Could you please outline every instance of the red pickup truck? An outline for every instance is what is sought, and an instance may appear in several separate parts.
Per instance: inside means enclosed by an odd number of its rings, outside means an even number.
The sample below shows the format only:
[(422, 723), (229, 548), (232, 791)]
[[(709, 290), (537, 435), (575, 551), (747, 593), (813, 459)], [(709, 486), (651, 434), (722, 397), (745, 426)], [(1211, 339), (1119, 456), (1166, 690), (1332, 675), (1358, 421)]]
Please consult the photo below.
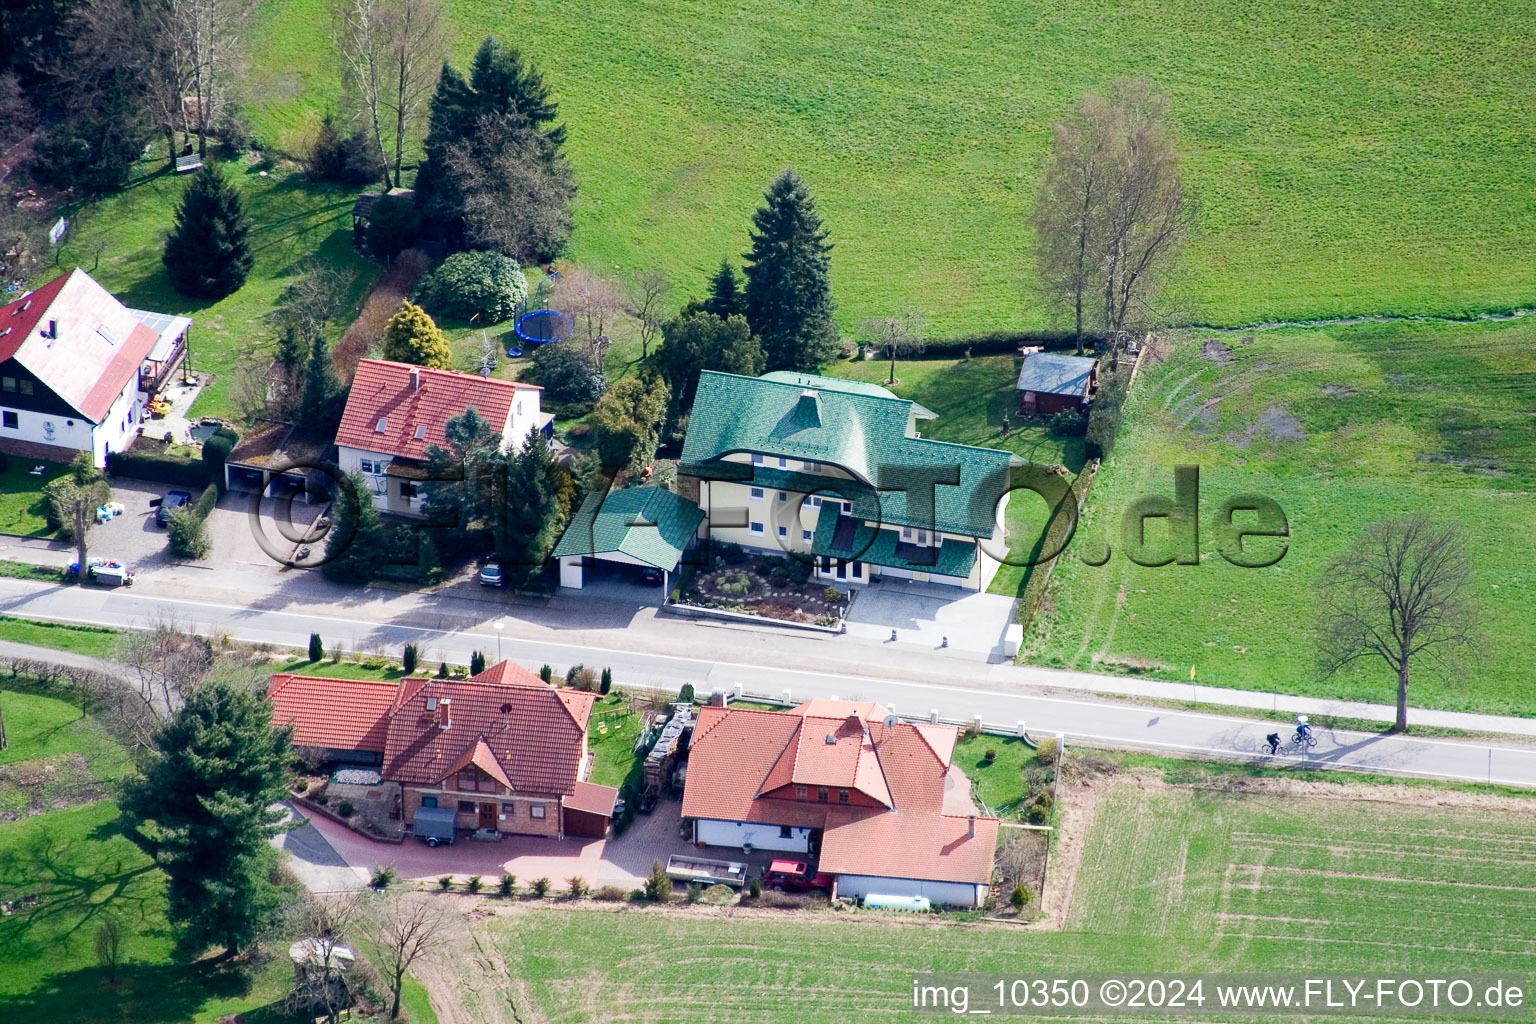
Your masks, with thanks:
[(763, 884), (772, 891), (807, 891), (813, 889), (831, 889), (834, 880), (832, 875), (822, 872), (811, 873), (807, 863), (787, 860), (773, 860), (764, 875)]

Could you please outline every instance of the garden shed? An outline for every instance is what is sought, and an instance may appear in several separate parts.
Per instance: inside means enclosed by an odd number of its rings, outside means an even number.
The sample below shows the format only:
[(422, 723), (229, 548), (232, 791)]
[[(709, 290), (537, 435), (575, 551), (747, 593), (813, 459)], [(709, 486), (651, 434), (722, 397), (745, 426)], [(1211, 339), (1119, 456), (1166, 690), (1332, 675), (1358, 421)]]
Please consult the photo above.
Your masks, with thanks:
[(1096, 385), (1096, 359), (1025, 349), (1017, 386), (1019, 394), (1018, 412), (1024, 416), (1048, 416), (1069, 409), (1083, 409), (1087, 404)]

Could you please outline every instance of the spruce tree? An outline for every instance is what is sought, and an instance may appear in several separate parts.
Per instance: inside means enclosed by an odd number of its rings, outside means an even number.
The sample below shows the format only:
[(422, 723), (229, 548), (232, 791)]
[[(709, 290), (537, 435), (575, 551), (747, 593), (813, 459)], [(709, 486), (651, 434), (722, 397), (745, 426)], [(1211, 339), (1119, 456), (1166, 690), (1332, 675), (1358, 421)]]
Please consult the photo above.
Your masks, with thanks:
[(375, 578), (385, 565), (388, 548), (388, 537), (379, 512), (374, 503), (370, 483), (360, 474), (352, 474), (347, 480), (339, 483), (331, 509), (332, 524), (326, 538), (326, 561), (321, 571), (327, 578), (337, 582), (366, 583)]
[(520, 449), (508, 457), (503, 517), (496, 530), (498, 552), (520, 580), (532, 578), (543, 568), (562, 528), (559, 497), (547, 471), (551, 458), (547, 442), (541, 434), (532, 433), (524, 442)]
[(452, 357), (452, 350), (441, 330), (425, 311), (407, 299), (386, 326), (383, 344), (384, 359), (436, 368), (449, 369)]
[(183, 193), (173, 229), (164, 246), (163, 262), (174, 287), (183, 294), (201, 298), (220, 299), (242, 287), (254, 263), (248, 237), (250, 225), (238, 192), (221, 171), (207, 164), (195, 174)]
[(303, 393), (299, 411), (299, 427), (307, 436), (319, 438), (333, 437), (344, 410), (347, 390), (339, 380), (324, 336), (317, 335), (311, 344), (311, 351), (306, 367)]
[(768, 370), (790, 369), (814, 372), (834, 352), (837, 342), (829, 275), (829, 243), (811, 196), (793, 170), (785, 170), (765, 194), (765, 205), (754, 214), (751, 250), (744, 255), (746, 317), (754, 335), (761, 339)]
[(721, 265), (710, 281), (710, 296), (703, 303), (703, 310), (722, 319), (745, 314), (744, 296), (740, 292), (738, 276), (728, 260), (723, 258)]
[(217, 944), (232, 954), (254, 939), (281, 905), (281, 892), (269, 879), (277, 857), (268, 840), (279, 832), (282, 815), (271, 808), (285, 795), (291, 757), (291, 728), (273, 728), (271, 706), (264, 697), (220, 680), (209, 680), (193, 690), (182, 707), (157, 731), (155, 752), (147, 756), (140, 774), (124, 783), (121, 805), (128, 831), (154, 858), (167, 875), (168, 918), (177, 930), (177, 953), (188, 959)]

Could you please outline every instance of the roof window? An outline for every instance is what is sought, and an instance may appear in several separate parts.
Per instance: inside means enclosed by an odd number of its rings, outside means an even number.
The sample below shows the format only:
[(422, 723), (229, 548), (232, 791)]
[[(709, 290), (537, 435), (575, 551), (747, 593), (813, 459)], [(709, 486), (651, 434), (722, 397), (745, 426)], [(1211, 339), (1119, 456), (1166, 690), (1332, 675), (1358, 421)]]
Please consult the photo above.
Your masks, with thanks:
[(97, 329), (97, 333), (111, 345), (116, 346), (119, 342), (119, 338), (111, 328), (107, 324), (102, 324)]
[(424, 438), (426, 431), (426, 424), (418, 424), (415, 429), (415, 439), (419, 440)]
[(376, 433), (382, 433), (386, 431), (388, 423), (387, 417), (380, 417), (376, 424)]

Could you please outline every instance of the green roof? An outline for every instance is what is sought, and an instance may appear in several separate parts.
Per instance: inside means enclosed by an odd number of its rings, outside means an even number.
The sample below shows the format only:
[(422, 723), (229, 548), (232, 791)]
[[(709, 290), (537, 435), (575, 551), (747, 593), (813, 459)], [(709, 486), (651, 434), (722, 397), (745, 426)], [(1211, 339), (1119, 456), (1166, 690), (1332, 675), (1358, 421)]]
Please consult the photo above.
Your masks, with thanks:
[(842, 517), (836, 506), (823, 503), (812, 542), (812, 553), (844, 560), (859, 560), (877, 565), (963, 578), (969, 575), (977, 557), (977, 543), (947, 538), (937, 550), (900, 543), (898, 531), (878, 528), (867, 523), (854, 521), (853, 517)]
[(613, 490), (588, 496), (554, 549), (551, 556), (597, 555), (620, 552), (666, 571), (675, 569), (683, 552), (694, 537), (704, 514), (698, 506), (672, 492), (659, 487), (649, 486)]
[[(861, 381), (790, 371), (774, 371), (763, 375), (760, 379), (789, 384), (803, 388), (809, 387), (904, 401), (883, 386)], [(938, 415), (917, 402), (910, 402), (911, 409), (919, 419), (935, 419)]]
[[(804, 374), (778, 373), (756, 378), (703, 370), (682, 454), (681, 471), (706, 479), (729, 479), (801, 492), (841, 488), (863, 518), (973, 536), (992, 536), (998, 503), (1009, 486), (1010, 453), (911, 436), (908, 432), (914, 404), (875, 386)], [(836, 465), (856, 477), (852, 482), (722, 461), (731, 453), (754, 453)], [(925, 508), (930, 493), (934, 508)]]

